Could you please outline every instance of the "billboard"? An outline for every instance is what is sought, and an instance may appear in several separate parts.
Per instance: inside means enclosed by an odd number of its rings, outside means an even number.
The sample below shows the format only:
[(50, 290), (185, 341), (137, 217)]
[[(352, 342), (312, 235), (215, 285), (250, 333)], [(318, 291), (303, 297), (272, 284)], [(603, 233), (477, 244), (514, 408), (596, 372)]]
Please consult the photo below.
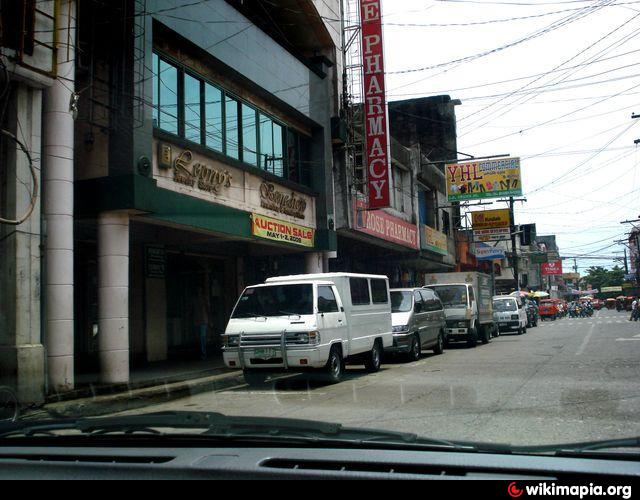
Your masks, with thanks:
[(509, 209), (500, 209), (496, 210), (489, 210), (476, 212), (472, 212), (472, 225), (474, 230), (480, 230), (498, 228), (510, 228), (511, 224), (510, 211)]
[(541, 265), (541, 274), (544, 276), (563, 276), (562, 261), (560, 260), (555, 260)]
[(493, 247), (489, 245), (482, 243), (475, 243), (475, 253), (477, 260), (482, 261), (486, 261), (501, 260), (506, 258), (505, 250)]
[(288, 222), (275, 219), (255, 213), (252, 216), (252, 227), (253, 235), (257, 237), (274, 241), (290, 243), (296, 245), (309, 248), (315, 247), (315, 231), (311, 228), (301, 226)]
[(362, 39), (362, 52), (364, 71), (364, 105), (367, 182), (369, 197), (369, 209), (375, 209), (389, 207), (391, 203), (390, 196), (390, 168), (388, 144), (387, 112), (385, 90), (385, 81), (381, 13), (381, 0), (360, 0)]
[(446, 165), (445, 173), (447, 194), (449, 202), (516, 196), (523, 195), (521, 180), (521, 166), (519, 158), (502, 158), (504, 159), (487, 160)]
[(477, 230), (473, 230), (473, 236), (475, 241), (483, 242), (496, 241), (506, 241), (510, 240), (511, 236), (511, 232), (509, 227), (504, 228), (487, 229)]

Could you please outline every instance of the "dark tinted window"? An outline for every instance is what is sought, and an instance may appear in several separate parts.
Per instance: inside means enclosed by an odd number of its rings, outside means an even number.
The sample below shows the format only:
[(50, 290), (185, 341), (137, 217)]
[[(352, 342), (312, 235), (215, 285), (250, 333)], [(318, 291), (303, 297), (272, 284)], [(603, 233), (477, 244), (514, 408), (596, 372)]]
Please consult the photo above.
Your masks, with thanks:
[(334, 294), (332, 288), (328, 286), (318, 286), (318, 309), (319, 313), (331, 313), (339, 311), (337, 302)]
[(370, 305), (371, 301), (370, 299), (369, 286), (368, 279), (364, 278), (350, 278), (351, 299), (352, 305)]
[(378, 304), (383, 304), (388, 303), (388, 293), (387, 284), (386, 280), (372, 279), (371, 282), (371, 291), (372, 295), (373, 303)]

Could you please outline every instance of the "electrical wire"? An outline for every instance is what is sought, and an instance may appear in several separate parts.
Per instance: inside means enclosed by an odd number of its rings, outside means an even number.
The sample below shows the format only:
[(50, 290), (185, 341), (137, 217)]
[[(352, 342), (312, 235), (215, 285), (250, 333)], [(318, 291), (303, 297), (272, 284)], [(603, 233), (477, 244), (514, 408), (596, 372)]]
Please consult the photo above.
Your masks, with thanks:
[(38, 180), (36, 172), (30, 152), (22, 142), (12, 133), (4, 129), (0, 129), (0, 134), (15, 142), (22, 152), (24, 153), (28, 160), (29, 168), (33, 181), (33, 190), (31, 193), (31, 200), (28, 208), (25, 214), (14, 220), (0, 217), (0, 224), (17, 226), (22, 224), (31, 217), (35, 209), (38, 196)]

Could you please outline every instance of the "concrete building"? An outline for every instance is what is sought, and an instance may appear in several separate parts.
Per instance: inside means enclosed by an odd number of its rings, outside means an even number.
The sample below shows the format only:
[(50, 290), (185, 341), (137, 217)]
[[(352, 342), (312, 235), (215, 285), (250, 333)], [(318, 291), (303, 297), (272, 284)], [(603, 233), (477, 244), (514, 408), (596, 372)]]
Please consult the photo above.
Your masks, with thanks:
[[(40, 184), (40, 157), (44, 192), (28, 220), (16, 226), (0, 225), (1, 278), (0, 351), (3, 378), (19, 387), (22, 402), (40, 402), (46, 393), (65, 392), (85, 383), (127, 383), (132, 371), (154, 362), (196, 358), (200, 355), (199, 324), (208, 324), (208, 347), (212, 353), (242, 287), (274, 275), (328, 270), (328, 253), (336, 250), (331, 123), (339, 113), (342, 70), (340, 52), (342, 29), (340, 0), (270, 1), (267, 13), (259, 3), (218, 0), (186, 4), (178, 0), (18, 2), (36, 21), (29, 43), (3, 39), (4, 62), (11, 77), (8, 106), (2, 120), (3, 129), (20, 136), (34, 159), (36, 179)], [(3, 141), (2, 218), (16, 218), (30, 207), (29, 163), (16, 144)], [(16, 12), (4, 10), (1, 15), (13, 20)]]

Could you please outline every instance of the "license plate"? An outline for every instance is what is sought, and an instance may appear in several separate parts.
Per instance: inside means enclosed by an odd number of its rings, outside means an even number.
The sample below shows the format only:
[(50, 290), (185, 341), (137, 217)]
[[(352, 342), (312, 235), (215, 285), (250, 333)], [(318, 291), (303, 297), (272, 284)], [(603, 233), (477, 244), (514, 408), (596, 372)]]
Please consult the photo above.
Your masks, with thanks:
[(276, 358), (279, 352), (275, 349), (256, 349), (254, 353), (255, 358), (266, 360)]

